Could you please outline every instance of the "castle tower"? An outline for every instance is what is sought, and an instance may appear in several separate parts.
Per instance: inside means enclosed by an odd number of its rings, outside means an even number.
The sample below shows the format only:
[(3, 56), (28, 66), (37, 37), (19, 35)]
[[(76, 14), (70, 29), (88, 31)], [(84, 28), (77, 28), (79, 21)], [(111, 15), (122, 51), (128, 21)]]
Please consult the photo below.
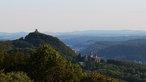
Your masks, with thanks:
[(98, 54), (96, 54), (95, 57), (95, 61), (99, 63), (100, 61), (99, 56), (98, 58)]
[(39, 33), (37, 29), (35, 29), (35, 33)]

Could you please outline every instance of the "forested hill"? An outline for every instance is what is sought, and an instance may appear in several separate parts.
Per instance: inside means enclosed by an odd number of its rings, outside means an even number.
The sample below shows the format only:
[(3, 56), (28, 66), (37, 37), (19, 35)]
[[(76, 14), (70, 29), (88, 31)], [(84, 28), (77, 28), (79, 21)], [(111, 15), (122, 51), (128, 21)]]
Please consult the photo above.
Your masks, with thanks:
[[(1, 41), (0, 44), (0, 82), (48, 82), (111, 82), (109, 81), (115, 82), (119, 82), (124, 80), (114, 78), (104, 75), (101, 73), (97, 71), (93, 72), (89, 70), (85, 71), (86, 70), (82, 69), (78, 63), (78, 59), (76, 53), (68, 47), (61, 41), (58, 38), (35, 31), (36, 32), (29, 33), (26, 37), (15, 40), (5, 41)], [(76, 61), (72, 61), (75, 60), (76, 58)]]
[(8, 45), (10, 47), (14, 49), (17, 48), (22, 48), (20, 49), (27, 48), (35, 48), (41, 46), (39, 45), (48, 44), (52, 46), (52, 47), (62, 55), (70, 59), (73, 59), (73, 57), (76, 57), (76, 53), (70, 48), (67, 46), (61, 41), (57, 38), (50, 35), (48, 35), (41, 33), (37, 31), (33, 32), (32, 32), (27, 35), (23, 38), (23, 37), (19, 39), (11, 41), (3, 41), (0, 43), (4, 46)]
[(100, 57), (106, 57), (108, 59), (123, 60), (135, 62), (139, 63), (146, 64), (145, 62), (146, 60), (146, 39), (134, 39), (136, 40), (120, 41), (98, 41), (93, 44), (92, 44), (88, 47), (80, 52), (81, 54), (86, 55), (86, 54), (90, 55), (91, 51), (93, 55), (94, 54), (98, 53)]

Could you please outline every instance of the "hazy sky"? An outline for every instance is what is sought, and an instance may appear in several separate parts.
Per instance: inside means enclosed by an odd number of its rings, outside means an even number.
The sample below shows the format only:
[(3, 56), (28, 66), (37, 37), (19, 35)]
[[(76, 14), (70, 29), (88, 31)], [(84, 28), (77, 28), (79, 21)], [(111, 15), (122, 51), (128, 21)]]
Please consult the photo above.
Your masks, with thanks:
[(0, 0), (0, 31), (3, 32), (13, 32), (28, 31), (32, 31), (36, 28), (43, 32), (63, 32), (67, 31), (88, 30), (95, 30), (93, 29), (102, 30), (146, 30), (146, 0)]

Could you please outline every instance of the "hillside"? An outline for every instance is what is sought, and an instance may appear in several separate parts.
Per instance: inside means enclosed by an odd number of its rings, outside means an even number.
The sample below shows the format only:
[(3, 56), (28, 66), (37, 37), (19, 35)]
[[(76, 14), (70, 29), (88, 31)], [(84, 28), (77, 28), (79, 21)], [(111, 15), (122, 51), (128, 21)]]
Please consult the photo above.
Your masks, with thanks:
[(144, 63), (146, 58), (146, 45), (142, 44), (141, 45), (139, 44), (140, 45), (134, 44), (131, 45), (129, 44), (130, 45), (122, 44), (121, 45), (117, 45), (113, 46), (103, 49), (98, 52), (100, 55), (111, 59), (122, 60), (133, 61), (141, 63), (139, 62), (143, 63), (142, 62)]
[(139, 64), (131, 62), (122, 61), (108, 60), (107, 59), (107, 63), (103, 65), (99, 65), (97, 69), (99, 71), (105, 74), (106, 75), (116, 78), (124, 80), (128, 82), (146, 82), (146, 74), (145, 76), (146, 70), (146, 66), (144, 65)]
[(83, 49), (80, 51), (79, 52), (84, 55), (88, 55), (92, 52), (94, 54), (98, 53), (100, 50), (107, 48), (111, 46), (117, 45), (121, 43), (123, 41), (97, 41), (94, 43), (89, 45), (84, 49)]
[(83, 69), (90, 71), (94, 71), (95, 73), (95, 71), (103, 73), (105, 75), (110, 76), (110, 77), (119, 79), (123, 80), (127, 82), (146, 82), (146, 66), (141, 64), (139, 64), (132, 62), (122, 60), (118, 61), (120, 60), (114, 60), (102, 58), (98, 58), (96, 54), (96, 56), (91, 55), (87, 56), (83, 56), (79, 55), (78, 57), (79, 63)]
[(122, 80), (118, 79), (109, 77), (99, 72), (88, 71), (84, 71), (78, 64), (75, 64), (65, 58), (58, 52), (52, 47), (49, 45), (43, 45), (34, 50), (34, 51), (32, 54), (28, 55), (26, 53), (22, 52), (20, 48), (13, 52), (14, 53), (7, 54), (7, 53), (4, 48), (3, 50), (0, 45), (0, 82), (22, 82), (111, 82), (109, 81), (116, 82), (125, 82)]
[(6, 49), (8, 47), (5, 47), (7, 44), (10, 48), (8, 49), (12, 50), (10, 49), (20, 48), (24, 49), (27, 48), (36, 48), (42, 45), (47, 44), (51, 45), (52, 47), (62, 55), (65, 57), (66, 57), (72, 60), (74, 56), (75, 58), (76, 56), (76, 54), (72, 49), (65, 45), (62, 41), (55, 37), (41, 33), (37, 31), (33, 32), (32, 32), (27, 35), (23, 38), (21, 38), (16, 40), (8, 41), (1, 41), (0, 44), (4, 46)]
[(90, 67), (90, 69), (88, 70), (97, 71), (103, 73), (105, 75), (109, 76), (113, 78), (116, 78), (121, 79), (127, 82), (146, 82), (146, 74), (145, 76), (146, 72), (146, 66), (144, 65), (139, 64), (131, 62), (122, 61), (112, 60), (107, 60), (106, 62), (97, 64), (93, 62), (90, 62), (90, 66), (89, 64), (85, 67), (83, 68), (88, 68), (89, 65)]
[(91, 51), (94, 54), (98, 53), (100, 57), (105, 57), (109, 59), (123, 60), (136, 62), (145, 64), (146, 54), (146, 39), (134, 39), (136, 40), (120, 41), (98, 41), (93, 44), (89, 45), (86, 49), (82, 50), (80, 53), (84, 55), (90, 55)]

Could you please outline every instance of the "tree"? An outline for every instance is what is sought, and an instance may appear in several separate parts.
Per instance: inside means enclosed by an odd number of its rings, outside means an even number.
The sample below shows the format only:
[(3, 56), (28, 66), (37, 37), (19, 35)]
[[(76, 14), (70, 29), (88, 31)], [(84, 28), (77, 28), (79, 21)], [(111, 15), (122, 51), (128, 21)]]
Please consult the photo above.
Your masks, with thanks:
[(61, 57), (61, 55), (49, 45), (44, 45), (40, 47), (30, 58), (29, 64), (30, 66), (30, 71), (28, 72), (31, 77), (36, 81), (54, 82), (78, 82), (81, 78), (83, 74), (81, 69), (78, 65), (72, 64), (73, 63), (67, 61), (65, 58)]
[(30, 79), (26, 74), (27, 73), (19, 72), (13, 72), (7, 73), (3, 73), (3, 71), (0, 71), (0, 82), (34, 82), (31, 80)]
[(0, 47), (0, 64), (1, 66), (3, 62), (5, 55), (4, 57), (4, 52)]
[(78, 61), (82, 61), (82, 57), (80, 53), (78, 55)]
[(6, 55), (5, 56), (3, 64), (3, 69), (4, 67), (5, 71), (24, 71), (26, 67), (26, 62), (28, 58), (28, 55), (26, 55), (23, 53), (19, 51), (19, 49), (15, 51)]

